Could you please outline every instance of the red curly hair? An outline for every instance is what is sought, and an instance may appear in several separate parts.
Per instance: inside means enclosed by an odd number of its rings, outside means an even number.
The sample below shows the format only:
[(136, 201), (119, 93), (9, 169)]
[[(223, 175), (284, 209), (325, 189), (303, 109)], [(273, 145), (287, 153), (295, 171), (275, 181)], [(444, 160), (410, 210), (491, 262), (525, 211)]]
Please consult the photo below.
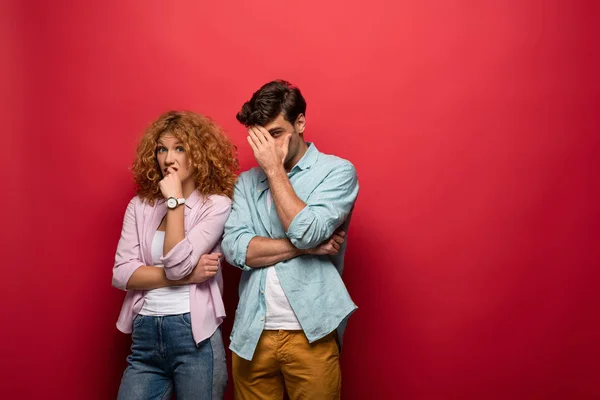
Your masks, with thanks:
[(166, 134), (170, 134), (181, 141), (186, 152), (190, 158), (192, 167), (196, 168), (195, 179), (195, 184), (199, 192), (204, 195), (219, 194), (233, 198), (233, 187), (236, 181), (239, 167), (237, 156), (237, 149), (227, 137), (222, 129), (209, 118), (189, 111), (170, 111), (162, 115), (147, 128), (137, 148), (136, 155), (132, 170), (137, 188), (137, 193), (140, 198), (153, 204), (155, 200), (163, 198), (158, 183), (163, 177), (159, 167), (156, 155), (159, 138)]

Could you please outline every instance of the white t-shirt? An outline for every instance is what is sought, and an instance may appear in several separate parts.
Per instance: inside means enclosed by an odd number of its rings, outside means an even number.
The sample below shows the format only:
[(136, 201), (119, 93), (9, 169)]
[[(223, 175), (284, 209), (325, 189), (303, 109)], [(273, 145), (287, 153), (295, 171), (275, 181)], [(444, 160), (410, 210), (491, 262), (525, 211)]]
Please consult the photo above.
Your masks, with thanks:
[[(167, 287), (149, 290), (145, 292), (144, 303), (142, 308), (139, 314), (149, 316), (160, 316), (184, 314), (190, 312), (189, 285)], [(156, 231), (152, 243), (152, 260), (155, 267), (163, 267), (160, 259), (163, 253), (163, 248), (165, 237), (165, 231)]]
[[(274, 267), (275, 266), (267, 267), (267, 272), (265, 292), (266, 312), (264, 330), (303, 330), (282, 288)], [(271, 210), (272, 204), (272, 198), (269, 190), (267, 192), (267, 209), (269, 212), (277, 212)]]

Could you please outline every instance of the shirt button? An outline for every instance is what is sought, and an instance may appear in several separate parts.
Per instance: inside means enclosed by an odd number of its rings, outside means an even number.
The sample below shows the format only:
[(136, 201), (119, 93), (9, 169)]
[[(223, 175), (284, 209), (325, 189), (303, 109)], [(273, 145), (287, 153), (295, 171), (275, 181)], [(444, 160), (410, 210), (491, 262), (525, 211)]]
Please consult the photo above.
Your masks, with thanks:
[(261, 294), (264, 294), (264, 290), (261, 290)]
[(261, 316), (260, 319), (260, 321), (264, 321), (264, 316)]

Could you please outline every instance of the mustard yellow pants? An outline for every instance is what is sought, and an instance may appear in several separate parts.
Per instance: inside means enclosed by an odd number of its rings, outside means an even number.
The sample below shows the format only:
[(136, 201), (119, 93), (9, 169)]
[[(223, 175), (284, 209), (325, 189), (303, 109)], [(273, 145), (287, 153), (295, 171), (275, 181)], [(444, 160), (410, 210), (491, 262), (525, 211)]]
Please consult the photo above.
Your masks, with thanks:
[(245, 360), (233, 353), (232, 366), (235, 399), (239, 400), (262, 399), (282, 399), (286, 389), (290, 400), (309, 399), (313, 400), (326, 399), (339, 399), (341, 388), (341, 372), (339, 362), (339, 349), (334, 332), (319, 340), (310, 344), (302, 331), (264, 330), (261, 336), (254, 354), (252, 361)]

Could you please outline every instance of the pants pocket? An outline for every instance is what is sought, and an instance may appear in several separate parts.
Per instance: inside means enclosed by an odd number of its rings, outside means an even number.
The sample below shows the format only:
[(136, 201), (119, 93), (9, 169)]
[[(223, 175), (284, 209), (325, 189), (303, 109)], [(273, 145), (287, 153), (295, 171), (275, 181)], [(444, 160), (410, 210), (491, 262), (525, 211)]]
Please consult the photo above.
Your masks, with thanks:
[(191, 317), (190, 313), (183, 313), (185, 314), (181, 314), (180, 317), (181, 321), (187, 326), (191, 328)]
[(137, 314), (134, 319), (133, 322), (133, 327), (134, 329), (139, 327), (142, 323), (145, 317), (144, 315), (138, 314)]

